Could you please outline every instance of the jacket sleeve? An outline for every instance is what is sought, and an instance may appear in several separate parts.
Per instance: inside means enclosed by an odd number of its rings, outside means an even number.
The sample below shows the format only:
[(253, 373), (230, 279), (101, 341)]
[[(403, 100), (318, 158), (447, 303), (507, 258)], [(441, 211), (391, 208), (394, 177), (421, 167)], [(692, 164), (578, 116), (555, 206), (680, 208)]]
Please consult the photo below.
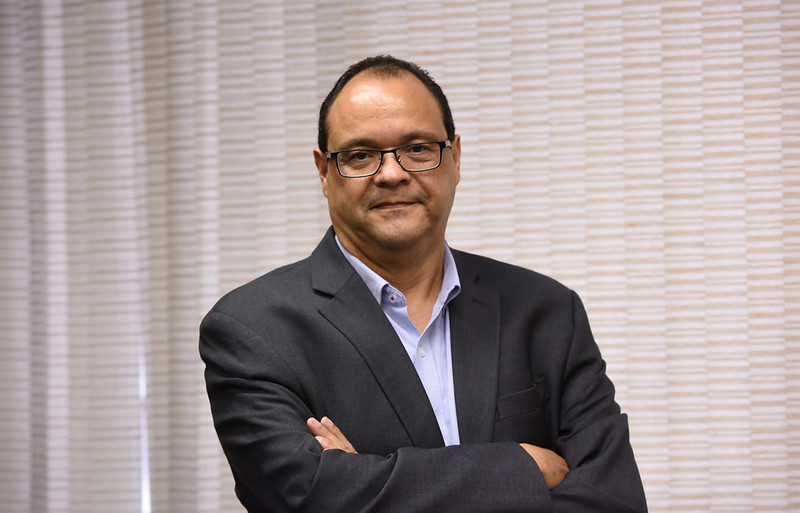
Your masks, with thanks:
[(566, 459), (571, 469), (564, 481), (551, 492), (554, 513), (589, 513), (602, 512), (639, 513), (647, 511), (644, 491), (629, 439), (627, 416), (622, 414), (614, 398), (614, 388), (605, 371), (605, 365), (590, 330), (584, 307), (576, 294), (572, 292), (572, 332), (561, 378), (558, 437), (556, 443), (556, 452)]
[(305, 420), (312, 415), (304, 389), (313, 379), (298, 379), (260, 332), (256, 333), (229, 315), (213, 311), (205, 317), (200, 329), (200, 353), (206, 365), (206, 383), (216, 430), (234, 475), (238, 497), (250, 512), (391, 512), (406, 513), (438, 512), (481, 513), (548, 512), (552, 510), (550, 495), (536, 464), (517, 443), (491, 443), (432, 448), (404, 447), (391, 454), (349, 454), (338, 450), (322, 451), (317, 441), (307, 430)]

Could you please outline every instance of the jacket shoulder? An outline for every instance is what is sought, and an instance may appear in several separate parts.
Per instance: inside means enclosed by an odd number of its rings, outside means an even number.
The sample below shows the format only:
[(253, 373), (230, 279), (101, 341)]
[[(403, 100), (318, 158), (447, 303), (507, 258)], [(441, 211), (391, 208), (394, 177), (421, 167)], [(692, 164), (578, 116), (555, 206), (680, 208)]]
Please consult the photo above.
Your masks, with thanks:
[(310, 283), (309, 258), (305, 258), (299, 261), (279, 267), (233, 289), (222, 296), (210, 311), (233, 312), (241, 313), (256, 308), (261, 309), (265, 306), (282, 299), (286, 299), (303, 288), (303, 284), (309, 284), (304, 290), (310, 290)]
[(474, 280), (482, 286), (493, 288), (501, 292), (511, 292), (519, 290), (535, 290), (539, 293), (554, 296), (565, 294), (572, 294), (572, 290), (554, 278), (530, 269), (484, 256), (457, 250), (451, 250), (453, 254), (461, 279)]

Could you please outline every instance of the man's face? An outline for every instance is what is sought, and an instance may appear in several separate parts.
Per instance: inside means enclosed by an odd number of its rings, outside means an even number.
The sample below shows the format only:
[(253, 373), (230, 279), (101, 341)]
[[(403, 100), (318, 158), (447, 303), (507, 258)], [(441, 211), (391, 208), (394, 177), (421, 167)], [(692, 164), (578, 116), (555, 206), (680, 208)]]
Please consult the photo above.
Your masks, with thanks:
[[(460, 177), (460, 137), (456, 136), (452, 142), (452, 148), (443, 148), (441, 165), (435, 170), (410, 173), (401, 168), (393, 154), (385, 154), (381, 168), (374, 176), (359, 178), (345, 178), (338, 173), (335, 162), (326, 160), (324, 154), (317, 148), (314, 153), (324, 193), (327, 198), (333, 226), (342, 244), (357, 256), (377, 256), (381, 250), (419, 249), (424, 251), (443, 243), (447, 220), (454, 200), (455, 189)], [(447, 137), (440, 108), (433, 94), (412, 74), (405, 72), (395, 77), (377, 77), (363, 71), (346, 85), (330, 109), (327, 121), (329, 151), (352, 149), (388, 149), (415, 142), (444, 141)]]

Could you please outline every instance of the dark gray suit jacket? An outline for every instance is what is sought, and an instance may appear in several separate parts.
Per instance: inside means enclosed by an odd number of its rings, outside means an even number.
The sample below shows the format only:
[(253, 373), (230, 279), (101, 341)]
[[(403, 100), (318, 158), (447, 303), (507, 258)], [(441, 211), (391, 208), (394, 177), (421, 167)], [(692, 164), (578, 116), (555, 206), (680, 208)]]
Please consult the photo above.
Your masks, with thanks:
[[(200, 327), (200, 353), (206, 364), (206, 381), (216, 429), (235, 477), (237, 495), (250, 512), (551, 512), (646, 512), (644, 493), (629, 441), (626, 415), (621, 414), (581, 303), (574, 292), (538, 273), (454, 250), (462, 290), (450, 305), (454, 385), (461, 445), (446, 448), (423, 387), (394, 330), (370, 292), (340, 252), (330, 231), (309, 258), (276, 270), (226, 295), (207, 315)], [(565, 481), (550, 493), (535, 462), (517, 443), (526, 442), (552, 449), (564, 457), (572, 468)], [(330, 416), (360, 453), (356, 455), (335, 450), (323, 452), (305, 425), (306, 418)]]

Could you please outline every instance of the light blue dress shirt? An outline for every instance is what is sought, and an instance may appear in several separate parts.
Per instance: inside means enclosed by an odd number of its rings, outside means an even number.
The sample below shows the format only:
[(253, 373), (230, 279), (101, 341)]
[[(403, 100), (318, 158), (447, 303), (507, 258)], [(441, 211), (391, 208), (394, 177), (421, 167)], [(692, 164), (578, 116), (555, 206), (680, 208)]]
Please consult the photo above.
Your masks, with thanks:
[(447, 305), (460, 292), (460, 283), (454, 259), (449, 247), (445, 247), (444, 269), (442, 285), (432, 312), (431, 317), (424, 331), (421, 334), (408, 315), (406, 300), (403, 294), (344, 248), (337, 237), (336, 241), (344, 255), (365, 283), (379, 304), (397, 333), (420, 378), (436, 417), (445, 445), (459, 445), (459, 436), (456, 412), (453, 379), (449, 315)]

